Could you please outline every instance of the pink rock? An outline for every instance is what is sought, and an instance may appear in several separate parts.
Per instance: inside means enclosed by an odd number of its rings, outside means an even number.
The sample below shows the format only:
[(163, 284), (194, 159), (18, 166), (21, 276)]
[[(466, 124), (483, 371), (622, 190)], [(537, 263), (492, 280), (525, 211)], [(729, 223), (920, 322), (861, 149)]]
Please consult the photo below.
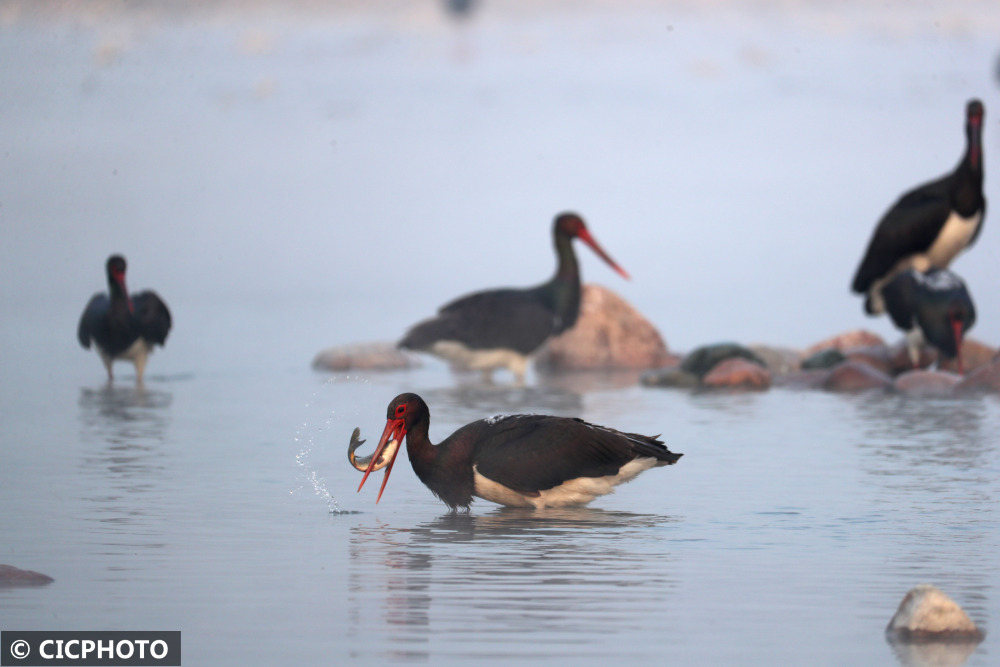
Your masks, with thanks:
[(879, 345), (872, 345), (857, 347), (851, 347), (843, 349), (842, 353), (850, 360), (864, 363), (887, 375), (892, 375), (894, 371), (894, 366), (892, 362), (888, 348), (883, 344)]
[(981, 366), (974, 371), (965, 375), (955, 388), (956, 393), (996, 393), (1000, 392), (1000, 357), (985, 365)]
[(536, 358), (536, 369), (547, 370), (652, 369), (676, 363), (657, 329), (633, 307), (612, 291), (598, 285), (588, 284), (583, 286), (579, 319), (574, 327), (549, 341)]
[[(969, 373), (989, 363), (997, 356), (997, 349), (989, 346), (973, 338), (966, 338), (962, 343), (961, 355), (964, 366), (965, 373)], [(946, 359), (942, 358), (939, 363), (939, 368), (943, 370), (952, 370), (957, 372), (958, 365), (956, 359)]]
[(312, 365), (313, 369), (339, 372), (351, 370), (393, 370), (413, 368), (419, 366), (420, 362), (410, 355), (398, 349), (391, 343), (364, 343), (329, 348), (320, 352), (313, 360)]
[(877, 389), (887, 390), (892, 388), (893, 382), (889, 376), (864, 363), (848, 360), (833, 368), (823, 385), (823, 388), (832, 391), (853, 392)]
[(767, 390), (771, 384), (771, 375), (769, 371), (755, 363), (739, 357), (734, 357), (722, 361), (713, 367), (702, 379), (702, 385), (707, 387), (758, 390)]
[(762, 344), (749, 345), (749, 349), (767, 364), (767, 368), (773, 375), (779, 375), (796, 372), (800, 369), (801, 353), (797, 350), (790, 348), (769, 346)]
[(10, 565), (0, 564), (0, 586), (33, 586), (49, 584), (55, 580), (51, 577), (34, 571), (20, 569)]
[(959, 375), (950, 372), (922, 370), (905, 371), (894, 380), (895, 389), (899, 392), (910, 396), (925, 397), (945, 397), (953, 395), (955, 387), (962, 379)]
[(814, 344), (804, 352), (803, 358), (808, 357), (817, 352), (830, 348), (834, 348), (843, 352), (850, 348), (855, 348), (873, 346), (885, 346), (885, 342), (880, 336), (866, 330), (853, 330), (838, 335)]
[(938, 354), (936, 349), (926, 344), (920, 348), (916, 366), (915, 367), (910, 356), (909, 348), (904, 337), (888, 348), (888, 352), (891, 366), (891, 374), (897, 374), (916, 369), (926, 368), (934, 364), (937, 360)]

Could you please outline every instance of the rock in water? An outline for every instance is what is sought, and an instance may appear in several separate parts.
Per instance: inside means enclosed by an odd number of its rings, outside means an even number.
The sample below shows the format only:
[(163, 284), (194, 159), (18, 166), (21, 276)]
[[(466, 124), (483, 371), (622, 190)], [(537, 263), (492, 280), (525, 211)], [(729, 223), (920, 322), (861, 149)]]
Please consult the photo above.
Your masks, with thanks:
[(956, 387), (956, 393), (964, 394), (985, 393), (1000, 393), (1000, 358), (996, 358), (988, 364), (984, 365), (969, 373), (961, 380)]
[(392, 370), (407, 369), (420, 366), (420, 362), (410, 355), (396, 348), (393, 343), (380, 343), (376, 342), (341, 346), (329, 348), (320, 352), (314, 359), (311, 366), (315, 369), (339, 372), (353, 370)]
[(914, 370), (905, 372), (896, 377), (894, 381), (894, 386), (897, 392), (909, 396), (935, 398), (952, 396), (956, 385), (961, 381), (961, 376), (954, 373), (940, 371)]
[(652, 387), (679, 388), (693, 388), (699, 385), (699, 378), (695, 375), (682, 370), (678, 367), (651, 370), (644, 372), (640, 378), (640, 382), (643, 386)]
[(737, 357), (727, 359), (715, 365), (702, 379), (703, 386), (718, 389), (733, 389), (766, 390), (771, 386), (771, 374), (767, 369), (757, 364), (742, 358)]
[(865, 363), (849, 360), (840, 364), (833, 369), (824, 381), (823, 388), (830, 391), (841, 392), (857, 392), (877, 389), (882, 390), (890, 390), (893, 386), (892, 378)]
[[(961, 355), (965, 372), (970, 373), (990, 363), (997, 356), (997, 349), (987, 345), (973, 338), (965, 338), (962, 342)], [(958, 359), (952, 359), (940, 358), (939, 363), (939, 369), (957, 371)]]
[(898, 639), (905, 641), (946, 641), (965, 640), (980, 641), (984, 636), (961, 607), (935, 586), (928, 584), (920, 584), (911, 589), (903, 599), (887, 627), (886, 632)]
[(842, 333), (817, 343), (813, 345), (805, 351), (806, 358), (817, 352), (830, 348), (834, 348), (843, 352), (852, 348), (876, 346), (885, 346), (885, 341), (880, 336), (866, 330), (859, 329)]
[(6, 587), (25, 586), (37, 586), (44, 585), (54, 582), (53, 578), (41, 573), (29, 570), (23, 570), (13, 566), (4, 564), (0, 564), (0, 586)]
[(765, 369), (767, 364), (748, 348), (736, 343), (718, 343), (697, 348), (684, 357), (680, 367), (682, 370), (702, 378), (718, 364), (728, 359), (735, 358), (741, 358), (756, 364)]
[(536, 369), (553, 371), (572, 370), (650, 369), (667, 365), (671, 360), (666, 344), (653, 324), (617, 294), (599, 285), (587, 284), (582, 287), (580, 312), (577, 322), (572, 328), (549, 341), (536, 358)]
[(847, 358), (839, 349), (832, 347), (815, 352), (806, 358), (801, 363), (801, 369), (808, 370), (831, 369), (844, 362)]

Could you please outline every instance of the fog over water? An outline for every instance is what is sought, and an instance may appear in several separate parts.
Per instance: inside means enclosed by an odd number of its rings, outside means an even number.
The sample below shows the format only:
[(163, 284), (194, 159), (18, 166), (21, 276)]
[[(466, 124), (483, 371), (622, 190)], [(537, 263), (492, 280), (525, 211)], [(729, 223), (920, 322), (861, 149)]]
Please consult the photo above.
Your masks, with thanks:
[[(866, 318), (848, 285), (877, 219), (903, 191), (953, 169), (964, 149), (964, 107), (971, 96), (985, 102), (985, 194), (992, 203), (979, 243), (953, 263), (977, 301), (976, 339), (1000, 345), (994, 157), (1000, 155), (1000, 3), (970, 0), (946, 3), (698, 2), (482, 2), (466, 17), (451, 16), (437, 2), (293, 3), (0, 2), (0, 563), (46, 573), (56, 581), (33, 588), (0, 586), (0, 630), (181, 630), (185, 665), (538, 663), (732, 665), (995, 665), (999, 600), (1000, 401), (994, 395), (957, 400), (781, 389), (746, 394), (659, 390), (637, 386), (635, 374), (529, 374), (526, 386), (453, 375), (438, 361), (407, 371), (329, 375), (308, 366), (321, 347), (358, 341), (393, 340), (449, 299), (478, 288), (535, 285), (553, 273), (552, 217), (572, 208), (633, 280), (624, 281), (583, 247), (577, 248), (585, 280), (616, 290), (651, 319), (675, 351), (723, 340), (804, 347), (840, 331), (865, 327), (895, 341), (889, 321)], [(374, 445), (393, 395), (418, 391), (430, 405), (434, 443), (468, 422), (502, 412), (559, 414), (662, 438), (681, 461), (652, 471), (585, 508), (533, 513), (476, 502), (469, 513), (449, 513), (401, 460), (377, 505), (378, 472), (358, 494), (359, 475), (344, 457), (354, 426)], [(151, 357), (141, 389), (125, 363), (109, 386), (100, 360), (75, 342), (76, 320), (90, 295), (105, 288), (104, 262), (113, 251), (129, 258), (128, 286), (160, 292), (175, 318), (167, 346)], [(941, 586), (987, 634), (979, 645), (891, 646), (882, 632), (907, 589), (924, 581)]]

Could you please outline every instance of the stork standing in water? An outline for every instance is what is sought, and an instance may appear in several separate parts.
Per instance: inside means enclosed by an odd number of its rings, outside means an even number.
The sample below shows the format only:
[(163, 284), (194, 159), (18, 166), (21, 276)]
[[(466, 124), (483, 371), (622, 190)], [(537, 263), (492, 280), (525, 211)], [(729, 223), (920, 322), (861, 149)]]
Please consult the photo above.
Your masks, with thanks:
[(402, 348), (434, 354), (460, 367), (483, 371), (488, 379), (495, 368), (507, 368), (522, 382), (529, 358), (550, 338), (570, 328), (576, 323), (579, 313), (581, 294), (580, 271), (572, 245), (573, 239), (579, 238), (625, 279), (629, 277), (604, 251), (593, 238), (581, 217), (573, 213), (562, 213), (555, 218), (553, 233), (558, 262), (555, 275), (548, 281), (535, 287), (524, 289), (498, 289), (470, 294), (441, 307), (436, 317), (424, 321), (411, 328), (398, 345)]
[(946, 269), (957, 254), (974, 243), (981, 231), (987, 205), (982, 191), (983, 175), (982, 134), (984, 107), (978, 99), (967, 103), (965, 129), (967, 141), (966, 150), (956, 168), (950, 174), (905, 193), (882, 218), (874, 232), (852, 284), (853, 292), (866, 295), (865, 309), (868, 314), (874, 315), (886, 312), (882, 294), (882, 288), (898, 274), (910, 268), (925, 272), (932, 268)]
[[(623, 432), (574, 419), (540, 415), (516, 415), (492, 417), (466, 424), (436, 446), (429, 441), (429, 409), (421, 397), (411, 392), (398, 395), (389, 405), (384, 432), (367, 466), (359, 491), (373, 470), (386, 469), (377, 501), (381, 497), (404, 438), (409, 459), (417, 476), (435, 495), (453, 509), (469, 507), (475, 497), (508, 506), (541, 508), (584, 505), (650, 468), (674, 464), (683, 455), (671, 452), (655, 437)], [(349, 457), (355, 466), (354, 451), (358, 443), (356, 434), (352, 439)]]
[(121, 255), (112, 255), (107, 261), (106, 267), (109, 290), (108, 294), (98, 293), (91, 298), (81, 316), (78, 327), (78, 339), (82, 347), (88, 350), (93, 342), (107, 370), (109, 383), (113, 378), (112, 365), (115, 360), (128, 360), (133, 362), (137, 376), (137, 383), (141, 384), (148, 356), (155, 345), (163, 346), (171, 327), (171, 315), (166, 305), (154, 291), (143, 291), (130, 296), (125, 283), (126, 261)]

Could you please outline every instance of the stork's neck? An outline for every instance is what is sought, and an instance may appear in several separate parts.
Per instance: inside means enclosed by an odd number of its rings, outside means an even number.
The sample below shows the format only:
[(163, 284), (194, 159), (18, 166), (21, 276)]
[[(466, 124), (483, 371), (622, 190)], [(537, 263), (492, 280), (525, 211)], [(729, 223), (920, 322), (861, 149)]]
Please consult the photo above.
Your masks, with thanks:
[(964, 216), (970, 216), (982, 208), (983, 198), (982, 188), (983, 178), (983, 157), (981, 143), (981, 130), (979, 126), (970, 123), (967, 127), (968, 145), (956, 172), (957, 178), (954, 206), (959, 213)]
[(982, 129), (980, 123), (973, 123), (969, 122), (966, 127), (967, 141), (967, 148), (959, 168), (961, 170), (966, 170), (981, 185), (983, 176), (983, 159), (981, 139)]
[(407, 454), (412, 466), (422, 480), (423, 478), (422, 472), (433, 466), (438, 454), (438, 448), (429, 441), (429, 418), (422, 418), (408, 427), (406, 434), (406, 442)]
[(579, 266), (572, 245), (572, 239), (564, 234), (555, 234), (555, 245), (557, 256), (557, 270), (552, 279), (542, 287), (545, 297), (550, 303), (556, 317), (554, 333), (559, 333), (573, 326), (578, 318), (581, 293), (581, 284)]

